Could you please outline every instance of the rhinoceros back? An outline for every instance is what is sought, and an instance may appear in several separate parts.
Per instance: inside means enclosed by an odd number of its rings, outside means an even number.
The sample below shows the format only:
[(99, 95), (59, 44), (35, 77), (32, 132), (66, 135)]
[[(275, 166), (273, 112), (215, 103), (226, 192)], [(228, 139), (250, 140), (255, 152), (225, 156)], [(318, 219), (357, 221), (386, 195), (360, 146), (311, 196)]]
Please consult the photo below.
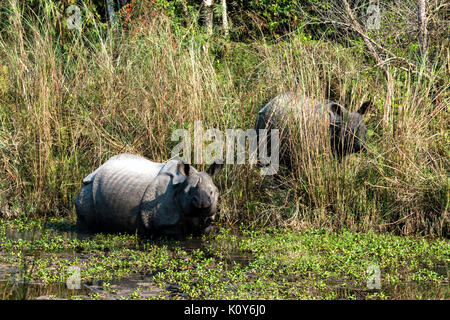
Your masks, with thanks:
[(153, 162), (138, 156), (126, 154), (122, 154), (111, 158), (96, 170), (93, 180), (92, 190), (97, 223), (103, 231), (116, 232), (133, 232), (137, 230), (139, 212), (141, 200), (148, 185), (153, 181), (160, 171), (163, 166), (163, 164)]
[(261, 129), (274, 127), (279, 128), (286, 124), (287, 118), (298, 119), (307, 118), (311, 120), (316, 121), (323, 116), (325, 111), (327, 111), (331, 118), (332, 114), (329, 108), (330, 101), (326, 100), (322, 103), (315, 99), (291, 92), (287, 92), (278, 95), (263, 107), (258, 113), (256, 128)]

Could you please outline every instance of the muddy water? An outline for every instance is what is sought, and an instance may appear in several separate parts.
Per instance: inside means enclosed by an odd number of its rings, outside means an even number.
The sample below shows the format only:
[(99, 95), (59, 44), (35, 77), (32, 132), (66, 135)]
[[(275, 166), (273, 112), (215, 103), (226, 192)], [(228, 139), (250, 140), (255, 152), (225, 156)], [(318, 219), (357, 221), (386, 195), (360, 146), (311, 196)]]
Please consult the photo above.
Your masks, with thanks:
[(49, 300), (61, 300), (81, 298), (87, 298), (91, 291), (85, 287), (78, 289), (68, 289), (66, 284), (60, 283), (50, 285), (38, 283), (29, 283), (21, 281), (14, 281), (10, 279), (0, 280), (0, 299), (5, 300), (22, 300), (26, 299)]
[[(188, 295), (180, 291), (179, 285), (169, 284), (164, 290), (155, 285), (152, 281), (151, 276), (137, 274), (124, 279), (104, 281), (100, 279), (78, 284), (76, 289), (69, 289), (67, 284), (62, 282), (54, 284), (48, 284), (24, 281), (19, 269), (0, 264), (0, 300), (21, 300), (25, 299), (44, 300), (89, 299), (93, 298), (113, 300), (134, 298), (138, 299), (159, 298), (166, 298), (189, 299)], [(47, 229), (24, 231), (6, 230), (6, 238), (12, 240), (23, 240), (32, 241), (37, 240), (44, 236), (48, 239), (54, 236), (62, 236), (68, 239), (76, 239), (81, 240), (94, 237), (92, 235), (80, 234), (76, 232)], [(210, 243), (199, 238), (191, 238), (183, 241), (174, 241), (172, 246), (169, 242), (168, 247), (176, 246), (187, 252), (198, 250), (206, 251)], [(227, 251), (227, 255), (223, 258), (230, 263), (234, 262), (246, 266), (253, 258), (247, 254), (232, 249)], [(67, 252), (62, 252), (57, 255), (62, 259), (72, 258), (76, 255), (80, 261), (87, 259), (83, 253)], [(47, 254), (42, 251), (41, 256)]]
[[(103, 281), (99, 280), (82, 283), (75, 289), (70, 289), (66, 283), (47, 284), (24, 281), (20, 271), (9, 266), (0, 264), (0, 300), (34, 299), (41, 300), (76, 299), (120, 299), (133, 298), (137, 299), (160, 298), (190, 299), (188, 295), (180, 291), (180, 287), (173, 284), (168, 285), (164, 290), (153, 284), (151, 276), (137, 274), (124, 279)], [(327, 287), (325, 291), (333, 295), (337, 299), (368, 299), (379, 293), (383, 293), (391, 299), (450, 299), (449, 283), (418, 283), (414, 282), (400, 283), (396, 285), (383, 285), (382, 290), (368, 290), (337, 279), (329, 279), (325, 281)], [(253, 259), (252, 254), (240, 251), (231, 244), (223, 250), (223, 244), (218, 245), (222, 250), (213, 250), (217, 244), (197, 238), (174, 242), (175, 245), (188, 252), (200, 250), (211, 256), (215, 252), (221, 252), (220, 259), (232, 265), (237, 264), (244, 266), (248, 265)], [(53, 235), (63, 236), (69, 239), (83, 239), (89, 236), (79, 234), (69, 231), (45, 230), (41, 231), (28, 231), (24, 232), (8, 231), (6, 235), (9, 240), (33, 240), (38, 239), (45, 233), (46, 237)], [(437, 266), (435, 272), (448, 276), (448, 269), (444, 266)], [(299, 285), (298, 279), (288, 279), (288, 282), (295, 286)], [(313, 288), (311, 294), (321, 296), (325, 292), (315, 292)], [(61, 253), (61, 258), (65, 257), (68, 253)], [(77, 254), (79, 259), (83, 259), (82, 254)], [(308, 287), (307, 282), (300, 284)]]
[(411, 281), (409, 282), (405, 282), (394, 285), (389, 285), (383, 284), (381, 287), (382, 290), (371, 290), (346, 284), (345, 286), (340, 284), (343, 281), (332, 280), (326, 281), (327, 285), (327, 291), (335, 294), (336, 299), (355, 299), (359, 300), (364, 299), (375, 298), (375, 295), (383, 293), (388, 296), (390, 300), (408, 300), (423, 299), (427, 300), (440, 299), (450, 299), (449, 285), (446, 283), (433, 283), (429, 282), (421, 283)]

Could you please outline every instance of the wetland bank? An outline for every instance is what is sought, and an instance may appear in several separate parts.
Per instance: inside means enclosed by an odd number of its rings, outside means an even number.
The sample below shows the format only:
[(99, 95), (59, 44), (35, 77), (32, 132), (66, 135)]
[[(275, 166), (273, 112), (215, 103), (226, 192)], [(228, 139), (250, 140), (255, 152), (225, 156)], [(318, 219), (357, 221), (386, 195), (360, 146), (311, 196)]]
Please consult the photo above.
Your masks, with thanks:
[[(0, 299), (449, 299), (449, 153), (448, 107), (450, 103), (449, 62), (446, 14), (438, 1), (428, 1), (429, 31), (425, 49), (414, 23), (416, 1), (381, 1), (381, 29), (364, 29), (365, 10), (345, 0), (290, 1), (273, 0), (273, 6), (263, 1), (228, 1), (230, 23), (227, 35), (218, 23), (221, 10), (213, 10), (214, 28), (206, 28), (200, 1), (128, 1), (126, 24), (119, 13), (115, 22), (105, 18), (104, 1), (80, 1), (81, 29), (69, 29), (67, 7), (75, 1), (39, 1), (9, 0), (0, 2)], [(281, 92), (299, 92), (318, 100), (330, 99), (354, 113), (365, 100), (374, 102), (363, 116), (367, 130), (363, 151), (338, 160), (332, 153), (329, 134), (301, 134), (290, 122), (289, 148), (290, 166), (280, 165), (277, 178), (262, 175), (254, 164), (225, 165), (214, 181), (219, 191), (217, 222), (213, 234), (181, 241), (147, 239), (130, 235), (101, 233), (83, 237), (75, 232), (75, 199), (87, 175), (112, 156), (122, 153), (138, 154), (155, 162), (166, 163), (177, 143), (171, 139), (174, 132), (195, 133), (195, 123), (222, 131), (254, 128), (257, 112)], [(208, 166), (196, 163), (195, 168), (203, 171)]]
[[(448, 241), (440, 239), (426, 239), (415, 237), (402, 237), (371, 232), (362, 234), (349, 231), (330, 233), (323, 229), (313, 229), (296, 232), (285, 229), (250, 230), (242, 228), (233, 232), (225, 228), (218, 228), (214, 234), (197, 238), (190, 238), (183, 241), (143, 239), (132, 235), (110, 235), (103, 234), (81, 237), (74, 232), (74, 223), (63, 219), (51, 219), (45, 222), (41, 220), (14, 220), (0, 223), (0, 294), (2, 299), (450, 299), (448, 268), (450, 250)], [(371, 288), (368, 269), (372, 264), (380, 267), (380, 288)], [(80, 269), (79, 288), (70, 290), (70, 278), (74, 275), (67, 270), (75, 266)]]

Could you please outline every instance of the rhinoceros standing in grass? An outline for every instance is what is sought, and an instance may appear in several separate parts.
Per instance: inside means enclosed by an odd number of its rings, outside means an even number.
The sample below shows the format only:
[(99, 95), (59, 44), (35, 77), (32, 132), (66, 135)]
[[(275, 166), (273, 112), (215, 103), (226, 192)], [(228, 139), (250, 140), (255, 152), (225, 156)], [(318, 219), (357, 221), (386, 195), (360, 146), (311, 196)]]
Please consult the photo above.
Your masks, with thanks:
[(188, 164), (178, 160), (171, 160), (166, 163), (156, 163), (139, 156), (128, 154), (121, 154), (111, 158), (93, 172), (83, 179), (83, 186), (75, 201), (77, 216), (77, 229), (83, 232), (113, 232), (136, 233), (146, 235), (162, 235), (178, 237), (182, 237), (188, 234), (198, 234), (208, 231), (217, 211), (218, 189), (214, 184), (211, 177), (222, 169), (222, 164), (214, 162), (206, 172), (199, 172)]
[[(366, 137), (367, 130), (362, 116), (365, 114), (371, 102), (364, 102), (356, 112), (350, 112), (340, 105), (332, 101), (326, 100), (322, 102), (293, 92), (289, 92), (278, 95), (263, 107), (258, 113), (255, 126), (257, 132), (261, 129), (269, 129), (268, 137), (270, 137), (270, 129), (280, 129), (280, 151), (289, 139), (289, 131), (286, 127), (290, 124), (297, 124), (306, 125), (309, 130), (313, 131), (313, 135), (322, 134), (315, 130), (321, 124), (325, 124), (330, 136), (331, 148), (334, 154), (339, 158), (351, 153), (358, 152), (363, 149), (363, 143)], [(285, 162), (289, 165), (289, 154), (287, 153), (281, 156), (281, 161)], [(267, 147), (270, 151), (270, 139), (267, 139)], [(321, 138), (319, 137), (313, 137), (313, 140)], [(293, 146), (300, 149), (303, 146)]]

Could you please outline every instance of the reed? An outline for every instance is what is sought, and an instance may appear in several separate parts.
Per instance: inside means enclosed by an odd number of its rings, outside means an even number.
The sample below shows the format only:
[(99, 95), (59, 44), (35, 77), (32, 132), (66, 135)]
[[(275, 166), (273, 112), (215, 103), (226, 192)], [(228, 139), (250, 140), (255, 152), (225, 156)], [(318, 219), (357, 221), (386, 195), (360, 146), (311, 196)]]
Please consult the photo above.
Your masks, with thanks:
[[(201, 120), (205, 128), (252, 128), (259, 109), (279, 92), (296, 90), (318, 99), (331, 98), (354, 111), (365, 100), (372, 99), (376, 106), (365, 118), (369, 129), (366, 153), (348, 156), (341, 163), (330, 154), (328, 136), (314, 129), (298, 131), (298, 123), (289, 127), (296, 133), (290, 143), (295, 166), (290, 170), (282, 169), (280, 173), (284, 188), (275, 187), (273, 178), (261, 176), (256, 165), (228, 165), (218, 179), (222, 223), (229, 225), (287, 225), (293, 228), (321, 226), (333, 229), (345, 226), (353, 230), (390, 230), (405, 234), (448, 235), (449, 104), (448, 51), (443, 51), (441, 60), (432, 67), (431, 77), (421, 76), (420, 64), (414, 72), (390, 69), (394, 87), (388, 96), (384, 77), (359, 51), (329, 42), (308, 40), (295, 32), (274, 45), (264, 42), (236, 43), (217, 37), (208, 38), (197, 26), (177, 28), (164, 13), (149, 5), (143, 7), (140, 23), (130, 23), (125, 30), (99, 23), (85, 7), (83, 30), (68, 30), (55, 4), (51, 0), (42, 1), (42, 15), (32, 15), (15, 0), (1, 3), (0, 44), (0, 197), (1, 211), (4, 217), (54, 215), (73, 216), (75, 199), (83, 177), (111, 156), (123, 152), (137, 153), (156, 161), (167, 161), (176, 142), (171, 141), (171, 133), (179, 127), (193, 131), (194, 121)], [(393, 103), (388, 110), (383, 107), (387, 98)]]

